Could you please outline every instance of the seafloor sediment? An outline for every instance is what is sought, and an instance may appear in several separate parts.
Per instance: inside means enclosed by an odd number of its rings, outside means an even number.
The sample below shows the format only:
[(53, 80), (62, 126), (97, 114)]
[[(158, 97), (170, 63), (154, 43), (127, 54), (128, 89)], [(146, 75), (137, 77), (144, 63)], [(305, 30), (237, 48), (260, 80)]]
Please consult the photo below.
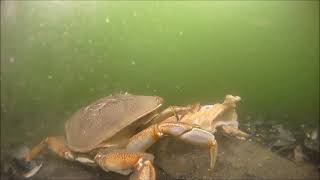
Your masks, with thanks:
[[(168, 180), (175, 179), (250, 179), (319, 179), (319, 171), (317, 167), (307, 162), (296, 163), (280, 156), (261, 145), (251, 141), (241, 141), (230, 137), (218, 136), (217, 140), (219, 144), (219, 149), (217, 162), (212, 175), (208, 170), (209, 162), (208, 150), (196, 147), (171, 138), (165, 138), (151, 148), (150, 152), (155, 154), (156, 158), (154, 163), (156, 167), (158, 179), (164, 179)], [(128, 179), (128, 177), (109, 172), (105, 172), (96, 167), (89, 167), (76, 163), (66, 161), (61, 159), (49, 151), (45, 151), (41, 157), (44, 163), (42, 168), (35, 176), (29, 179), (75, 179), (79, 180), (84, 179), (88, 180), (101, 179)], [(1, 179), (5, 180), (10, 179), (23, 179), (18, 175), (13, 173), (10, 169), (10, 158), (8, 158), (10, 152), (6, 152), (2, 151), (3, 158), (1, 160)]]

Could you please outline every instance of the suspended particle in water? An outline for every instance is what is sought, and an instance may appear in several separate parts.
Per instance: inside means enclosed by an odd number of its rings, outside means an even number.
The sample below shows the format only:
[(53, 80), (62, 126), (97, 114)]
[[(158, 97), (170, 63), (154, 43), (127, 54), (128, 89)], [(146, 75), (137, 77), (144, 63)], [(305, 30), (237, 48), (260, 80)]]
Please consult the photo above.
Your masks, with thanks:
[(154, 7), (159, 7), (159, 2), (158, 1), (154, 1)]
[(136, 65), (136, 63), (133, 59), (131, 62), (132, 65)]
[(95, 71), (94, 68), (90, 68), (89, 71), (91, 73), (93, 73)]
[(79, 76), (78, 78), (81, 82), (82, 80), (83, 82), (84, 78), (83, 76)]
[(146, 87), (148, 90), (150, 88), (150, 84), (147, 84)]
[(133, 15), (135, 18), (137, 15), (137, 14), (134, 10)]
[(105, 22), (108, 24), (110, 21), (111, 20), (107, 17), (106, 16)]
[(35, 102), (40, 101), (40, 98), (39, 97), (35, 97), (31, 99)]
[(41, 42), (42, 46), (47, 46), (47, 43), (44, 41)]
[(33, 41), (35, 39), (34, 36), (29, 36), (28, 39), (29, 41)]
[(109, 76), (108, 74), (107, 74), (103, 74), (103, 76), (105, 79), (110, 77)]
[(103, 62), (103, 60), (99, 59), (97, 61), (98, 64), (102, 64)]
[(181, 32), (180, 30), (179, 35), (182, 36), (183, 34), (182, 30)]
[(9, 60), (10, 63), (14, 63), (15, 62), (15, 58), (14, 57), (10, 57)]
[(31, 14), (35, 12), (35, 8), (31, 8), (30, 12), (31, 10)]
[(88, 42), (90, 44), (94, 43), (93, 42), (93, 40), (89, 39)]
[(157, 92), (156, 88), (155, 90), (154, 88), (153, 92)]
[(47, 78), (49, 79), (53, 79), (53, 76), (52, 75), (48, 75)]

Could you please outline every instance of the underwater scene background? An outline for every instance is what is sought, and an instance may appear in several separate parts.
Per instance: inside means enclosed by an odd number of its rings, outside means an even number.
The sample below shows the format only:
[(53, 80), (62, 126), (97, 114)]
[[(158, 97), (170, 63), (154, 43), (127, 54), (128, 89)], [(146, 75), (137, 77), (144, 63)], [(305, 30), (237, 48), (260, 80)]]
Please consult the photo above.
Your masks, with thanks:
[(34, 144), (47, 135), (63, 134), (65, 121), (76, 110), (90, 102), (113, 93), (126, 92), (145, 95), (158, 95), (165, 99), (166, 105), (185, 105), (197, 102), (204, 104), (211, 104), (222, 101), (226, 94), (241, 96), (242, 100), (237, 108), (239, 115), (239, 122), (260, 120), (284, 123), (288, 129), (297, 129), (301, 126), (318, 127), (319, 123), (319, 1), (203, 1), (199, 2), (187, 1), (160, 2), (156, 1), (92, 1), (1, 1), (1, 148), (21, 143)]

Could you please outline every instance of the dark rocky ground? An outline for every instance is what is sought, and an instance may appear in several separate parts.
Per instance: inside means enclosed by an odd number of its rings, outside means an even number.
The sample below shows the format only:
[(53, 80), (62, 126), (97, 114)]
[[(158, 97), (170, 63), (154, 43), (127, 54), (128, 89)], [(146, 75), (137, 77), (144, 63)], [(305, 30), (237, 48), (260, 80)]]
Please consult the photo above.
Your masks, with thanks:
[(157, 159), (160, 167), (172, 177), (180, 179), (319, 179), (319, 170), (316, 166), (306, 162), (297, 163), (282, 157), (266, 148), (254, 142), (246, 141), (242, 141), (227, 137), (218, 137), (219, 148), (218, 159), (212, 176), (208, 170), (209, 164), (209, 154), (207, 150), (193, 147), (179, 141), (172, 140), (168, 140), (168, 142), (162, 141), (159, 146), (164, 143), (168, 145), (165, 151), (158, 148), (157, 153), (160, 158)]
[[(216, 138), (219, 144), (219, 150), (217, 162), (212, 175), (208, 172), (209, 162), (208, 150), (196, 147), (171, 138), (167, 138), (163, 139), (149, 150), (156, 155), (155, 165), (157, 170), (157, 178), (162, 180), (185, 179), (277, 179), (319, 179), (319, 167), (306, 161), (297, 163), (286, 158), (282, 157), (263, 146), (253, 141), (241, 141), (229, 137), (221, 136)], [(45, 151), (40, 158), (44, 163), (42, 168), (35, 176), (29, 179), (75, 179), (79, 180), (84, 179), (88, 180), (103, 179), (116, 179), (123, 180), (128, 179), (128, 177), (112, 173), (105, 172), (95, 167), (89, 167), (76, 163), (66, 161), (59, 158), (49, 151)], [(12, 172), (10, 154), (10, 150), (2, 149), (1, 168), (1, 179), (5, 180), (14, 179), (23, 179), (16, 174)]]

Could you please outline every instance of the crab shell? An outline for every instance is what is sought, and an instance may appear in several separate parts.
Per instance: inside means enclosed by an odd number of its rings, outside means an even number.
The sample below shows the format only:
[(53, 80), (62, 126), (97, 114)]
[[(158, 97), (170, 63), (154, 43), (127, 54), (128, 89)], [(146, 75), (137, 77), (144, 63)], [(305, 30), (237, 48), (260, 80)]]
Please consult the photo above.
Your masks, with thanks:
[(68, 147), (74, 151), (81, 152), (88, 152), (98, 147), (101, 143), (113, 138), (120, 131), (133, 124), (140, 119), (155, 111), (162, 105), (163, 99), (157, 96), (147, 96), (133, 95), (126, 93), (123, 94), (111, 95), (98, 100), (85, 107), (83, 107), (75, 113), (72, 116), (65, 124), (66, 139)]

